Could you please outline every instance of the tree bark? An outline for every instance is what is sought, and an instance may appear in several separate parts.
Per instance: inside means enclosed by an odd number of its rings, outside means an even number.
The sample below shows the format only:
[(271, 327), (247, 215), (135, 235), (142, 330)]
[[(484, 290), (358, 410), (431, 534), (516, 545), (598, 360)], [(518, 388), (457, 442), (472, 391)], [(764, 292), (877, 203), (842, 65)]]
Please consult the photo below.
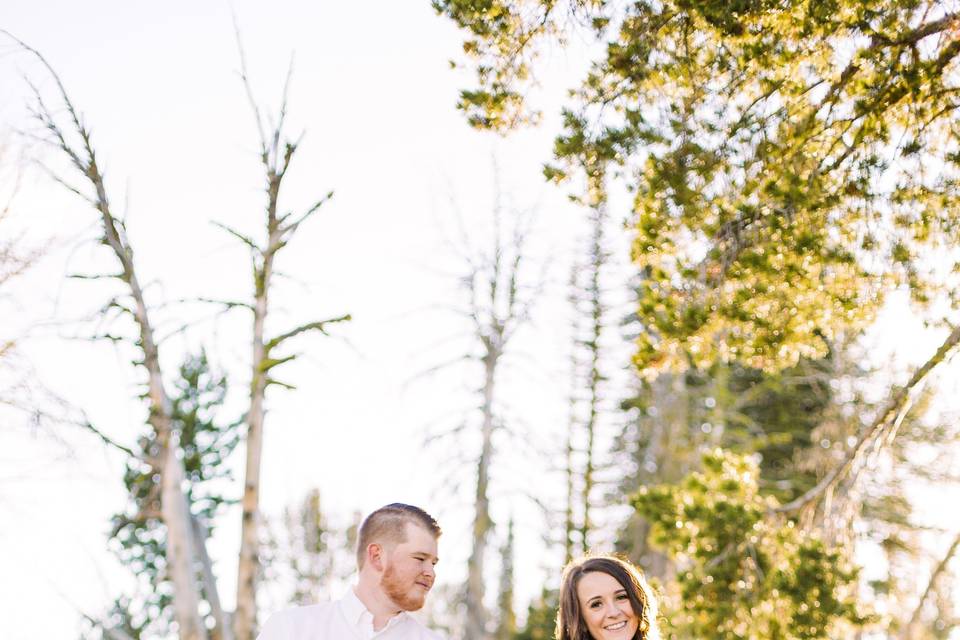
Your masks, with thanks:
[(295, 217), (289, 212), (279, 215), (278, 208), (281, 185), (300, 141), (286, 140), (284, 130), (290, 72), (283, 92), (279, 116), (272, 131), (267, 134), (247, 76), (243, 49), (240, 45), (241, 75), (260, 136), (261, 161), (265, 171), (267, 203), (265, 209), (266, 240), (261, 244), (227, 227), (223, 227), (251, 249), (253, 257), (254, 288), (250, 395), (247, 423), (244, 491), (241, 506), (241, 542), (238, 562), (237, 603), (234, 619), (234, 633), (236, 640), (253, 640), (256, 629), (256, 592), (260, 569), (258, 553), (259, 545), (261, 466), (266, 408), (265, 393), (270, 384), (279, 384), (269, 376), (272, 368), (295, 357), (275, 359), (272, 354), (274, 349), (287, 340), (308, 331), (325, 332), (325, 324), (350, 320), (349, 315), (304, 324), (270, 339), (266, 338), (266, 325), (269, 312), (269, 298), (276, 256), (290, 241), (302, 223), (315, 214), (333, 194), (329, 193)]
[(596, 445), (598, 425), (601, 408), (601, 384), (604, 379), (601, 369), (601, 341), (604, 331), (604, 322), (605, 310), (601, 279), (603, 270), (606, 264), (606, 253), (604, 247), (604, 227), (606, 220), (601, 194), (598, 193), (592, 211), (592, 221), (593, 225), (590, 243), (589, 279), (586, 292), (590, 312), (589, 335), (585, 343), (588, 353), (587, 406), (587, 415), (584, 427), (586, 437), (585, 458), (582, 494), (581, 550), (585, 554), (590, 550), (589, 536), (593, 526), (593, 520), (591, 516), (596, 464)]
[(578, 337), (581, 330), (581, 316), (578, 306), (579, 297), (578, 278), (579, 271), (576, 265), (571, 269), (568, 302), (573, 314), (571, 326), (574, 338), (571, 342), (570, 365), (570, 384), (568, 404), (568, 419), (565, 446), (565, 478), (566, 490), (564, 514), (564, 535), (563, 539), (564, 559), (563, 563), (565, 567), (573, 558), (574, 533), (577, 529), (575, 518), (576, 485), (575, 450), (574, 440), (578, 424), (578, 393), (580, 377), (580, 370)]
[(472, 539), (472, 550), (468, 563), (468, 572), (466, 598), (467, 619), (464, 634), (464, 640), (479, 640), (487, 636), (487, 613), (484, 603), (484, 570), (486, 549), (492, 524), (488, 494), (490, 465), (494, 450), (492, 440), (495, 421), (493, 405), (497, 365), (500, 353), (497, 345), (488, 344), (488, 351), (484, 359), (485, 375), (484, 379), (481, 434), (482, 438), (481, 452), (477, 465), (477, 479), (475, 497), (475, 509)]
[(235, 633), (237, 640), (252, 640), (256, 623), (256, 584), (259, 571), (258, 541), (260, 477), (265, 411), (264, 405), (267, 382), (267, 373), (264, 367), (267, 354), (264, 344), (264, 329), (268, 308), (268, 291), (272, 258), (265, 261), (262, 271), (257, 274), (257, 290), (254, 308), (252, 370), (250, 401), (247, 421), (246, 454), (241, 526), (241, 544), (238, 565), (238, 586), (235, 619)]
[(212, 562), (206, 550), (207, 531), (195, 516), (191, 516), (191, 521), (195, 542), (195, 547), (201, 566), (201, 575), (203, 587), (203, 593), (210, 607), (212, 616), (214, 620), (214, 626), (210, 631), (210, 640), (233, 640), (232, 624), (229, 616), (224, 610), (220, 600)]
[(196, 557), (188, 503), (184, 490), (184, 467), (179, 455), (179, 444), (172, 428), (170, 400), (165, 390), (157, 345), (144, 294), (136, 273), (132, 249), (122, 223), (112, 215), (104, 177), (97, 163), (90, 132), (83, 123), (58, 75), (41, 54), (21, 41), (13, 38), (21, 47), (35, 56), (49, 72), (54, 80), (72, 129), (80, 142), (76, 147), (68, 142), (64, 131), (37, 91), (35, 115), (51, 138), (50, 142), (63, 152), (93, 190), (92, 197), (54, 175), (55, 180), (72, 191), (98, 211), (103, 232), (102, 240), (110, 249), (120, 264), (121, 272), (116, 277), (123, 282), (132, 303), (129, 307), (119, 301), (114, 303), (131, 316), (137, 329), (136, 346), (142, 350), (143, 360), (137, 363), (147, 374), (148, 421), (160, 446), (159, 460), (161, 479), (161, 516), (167, 531), (166, 557), (167, 571), (174, 588), (173, 603), (180, 640), (206, 640), (207, 636), (199, 611), (200, 591), (194, 567)]

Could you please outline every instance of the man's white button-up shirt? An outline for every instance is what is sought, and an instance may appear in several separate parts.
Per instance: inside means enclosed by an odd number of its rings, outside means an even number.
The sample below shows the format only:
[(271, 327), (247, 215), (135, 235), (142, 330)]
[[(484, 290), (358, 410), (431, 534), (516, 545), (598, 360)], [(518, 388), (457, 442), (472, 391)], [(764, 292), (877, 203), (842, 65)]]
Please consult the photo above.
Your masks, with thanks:
[(290, 609), (275, 614), (268, 619), (257, 640), (373, 640), (444, 640), (442, 635), (428, 629), (406, 612), (401, 612), (391, 618), (385, 626), (377, 632), (373, 628), (373, 617), (356, 595), (353, 589), (349, 589), (344, 597), (337, 601)]

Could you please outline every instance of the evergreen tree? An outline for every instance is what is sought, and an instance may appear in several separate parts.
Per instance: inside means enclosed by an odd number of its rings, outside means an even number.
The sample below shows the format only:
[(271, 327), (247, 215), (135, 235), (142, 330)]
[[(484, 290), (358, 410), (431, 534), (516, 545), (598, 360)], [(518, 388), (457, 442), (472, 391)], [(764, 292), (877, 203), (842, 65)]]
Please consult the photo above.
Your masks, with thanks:
[(551, 640), (555, 639), (556, 619), (559, 599), (557, 590), (544, 588), (538, 598), (531, 602), (528, 608), (525, 625), (513, 636), (513, 640)]
[(637, 366), (647, 375), (689, 365), (705, 369), (720, 359), (773, 371), (827, 355), (831, 342), (871, 322), (893, 286), (905, 285), (917, 304), (957, 294), (956, 273), (928, 259), (935, 252), (952, 265), (957, 259), (940, 250), (956, 245), (960, 231), (954, 212), (960, 199), (960, 119), (952, 95), (960, 43), (954, 36), (960, 16), (947, 0), (807, 0), (730, 2), (638, 0), (628, 3), (538, 0), (434, 0), (433, 6), (466, 31), (464, 51), (476, 65), (479, 88), (463, 92), (460, 105), (475, 126), (505, 130), (526, 120), (525, 88), (532, 82), (532, 61), (545, 45), (571, 36), (596, 38), (601, 52), (564, 113), (564, 131), (555, 142), (555, 164), (546, 173), (557, 180), (607, 165), (621, 167), (635, 196), (634, 260), (646, 277), (639, 306), (645, 329), (638, 337)]
[[(110, 638), (103, 630), (119, 628), (133, 638), (150, 638), (164, 635), (173, 621), (172, 594), (165, 562), (165, 529), (161, 516), (160, 478), (157, 467), (159, 446), (148, 431), (139, 438), (137, 454), (127, 461), (124, 482), (130, 496), (128, 507), (112, 519), (111, 544), (123, 564), (137, 577), (137, 593), (131, 596), (118, 598), (100, 628), (94, 627), (91, 633)], [(224, 423), (218, 418), (227, 390), (227, 377), (212, 368), (205, 353), (201, 351), (198, 355), (189, 356), (179, 368), (179, 376), (174, 382), (175, 395), (171, 398), (171, 417), (183, 451), (183, 462), (188, 482), (186, 493), (193, 523), (199, 536), (205, 541), (212, 533), (216, 516), (224, 506), (235, 501), (224, 492), (232, 481), (232, 474), (225, 462), (239, 441), (239, 423)], [(208, 598), (204, 577), (198, 572), (195, 577), (200, 591)]]
[[(801, 360), (796, 366), (775, 374), (734, 364), (718, 363), (706, 370), (691, 368), (679, 374), (662, 374), (653, 382), (637, 377), (637, 394), (621, 404), (629, 418), (615, 442), (614, 453), (623, 472), (613, 499), (633, 494), (638, 487), (676, 482), (699, 467), (702, 450), (720, 446), (735, 453), (760, 455), (760, 491), (785, 501), (795, 498), (816, 484), (823, 439), (817, 436), (823, 423), (835, 424), (838, 408), (833, 386), (839, 377), (855, 375), (852, 370), (834, 371), (842, 360), (832, 357), (818, 361)], [(671, 570), (664, 555), (649, 545), (649, 524), (636, 512), (621, 527), (615, 547), (643, 567), (649, 575), (663, 579)], [(846, 426), (844, 436), (854, 427)]]
[(665, 611), (664, 617), (680, 639), (708, 637), (720, 640), (810, 640), (848, 635), (866, 621), (856, 607), (856, 573), (839, 553), (814, 536), (804, 535), (789, 518), (769, 518), (770, 511), (778, 506), (776, 498), (763, 496), (758, 488), (759, 468), (750, 458), (716, 451), (704, 457), (703, 471), (690, 474), (681, 483), (641, 489), (632, 500), (635, 507), (651, 523), (655, 542), (663, 547), (677, 564), (677, 592), (673, 609)]

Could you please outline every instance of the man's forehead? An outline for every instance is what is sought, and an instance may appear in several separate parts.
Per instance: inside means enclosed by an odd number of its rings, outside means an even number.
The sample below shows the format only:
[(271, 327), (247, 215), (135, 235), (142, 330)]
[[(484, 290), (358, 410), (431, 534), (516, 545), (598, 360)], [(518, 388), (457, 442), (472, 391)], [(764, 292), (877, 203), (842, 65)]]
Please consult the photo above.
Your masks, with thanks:
[(437, 548), (437, 540), (430, 531), (415, 523), (407, 522), (404, 528), (404, 539), (401, 545), (435, 555)]

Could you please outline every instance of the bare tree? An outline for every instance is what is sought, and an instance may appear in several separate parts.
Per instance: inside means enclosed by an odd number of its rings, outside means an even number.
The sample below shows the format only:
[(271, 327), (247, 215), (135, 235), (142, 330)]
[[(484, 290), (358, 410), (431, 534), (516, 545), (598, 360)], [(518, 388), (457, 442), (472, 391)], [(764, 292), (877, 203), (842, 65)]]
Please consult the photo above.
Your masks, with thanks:
[[(573, 554), (574, 532), (578, 533), (580, 553), (586, 553), (590, 547), (590, 534), (594, 527), (593, 511), (598, 465), (597, 442), (603, 414), (607, 409), (603, 402), (606, 378), (603, 372), (607, 358), (601, 343), (609, 328), (607, 296), (603, 284), (610, 257), (605, 230), (609, 222), (603, 170), (595, 169), (588, 172), (588, 196), (580, 201), (589, 213), (589, 228), (583, 239), (583, 253), (575, 257), (570, 276), (568, 299), (573, 314), (572, 331), (570, 412), (565, 451), (567, 502), (565, 509), (565, 525), (564, 555), (567, 562)], [(578, 443), (581, 463), (577, 464)]]
[[(175, 616), (180, 640), (205, 640), (211, 636), (217, 637), (227, 627), (222, 610), (214, 611), (214, 632), (208, 635), (199, 607), (204, 598), (195, 568), (208, 561), (204, 540), (197, 534), (183, 488), (185, 480), (183, 464), (179, 456), (178, 436), (171, 424), (171, 403), (165, 387), (156, 333), (144, 291), (136, 269), (133, 250), (123, 221), (114, 215), (103, 173), (98, 163), (90, 131), (69, 97), (58, 75), (40, 53), (4, 31), (5, 34), (38, 59), (54, 80), (59, 99), (65, 111), (65, 125), (45, 102), (39, 90), (33, 86), (35, 101), (31, 112), (42, 127), (41, 139), (61, 153), (81, 178), (83, 186), (76, 186), (66, 177), (50, 171), (51, 178), (78, 196), (97, 212), (100, 221), (101, 242), (109, 248), (118, 263), (119, 272), (96, 277), (118, 280), (124, 292), (112, 299), (105, 309), (117, 312), (133, 321), (136, 335), (129, 340), (142, 354), (135, 365), (147, 375), (148, 420), (158, 446), (156, 458), (144, 462), (154, 467), (160, 476), (161, 517), (167, 531), (166, 566), (173, 587)], [(215, 585), (204, 585), (212, 589), (206, 601), (216, 603)]]
[[(575, 441), (578, 422), (577, 411), (579, 403), (577, 393), (579, 386), (579, 351), (574, 338), (570, 356), (570, 384), (568, 402), (568, 411), (564, 450), (564, 468), (565, 494), (563, 536), (564, 566), (573, 559), (574, 533), (577, 528), (575, 517), (577, 470), (575, 466)], [(568, 302), (573, 313), (573, 320), (571, 326), (574, 336), (578, 336), (582, 330), (582, 316), (579, 312), (579, 266), (575, 263), (571, 269), (568, 285)]]
[[(476, 422), (480, 443), (479, 450), (471, 462), (474, 472), (473, 514), (468, 572), (464, 593), (466, 616), (463, 628), (465, 640), (478, 640), (491, 634), (491, 617), (485, 605), (485, 570), (490, 537), (494, 524), (491, 514), (491, 474), (498, 451), (497, 433), (508, 429), (503, 413), (502, 391), (499, 383), (510, 342), (520, 328), (529, 323), (531, 310), (543, 287), (542, 273), (537, 279), (527, 276), (527, 242), (532, 220), (530, 212), (514, 214), (508, 221), (500, 201), (500, 189), (495, 187), (496, 200), (492, 214), (492, 231), (489, 245), (478, 248), (460, 221), (460, 237), (454, 249), (466, 266), (466, 273), (459, 277), (465, 303), (456, 311), (468, 319), (474, 351), (430, 370), (435, 371), (466, 360), (480, 365), (481, 381), (475, 392), (478, 402), (472, 417)], [(467, 427), (466, 423), (453, 430), (458, 433)]]
[(270, 131), (266, 129), (247, 74), (244, 52), (237, 32), (241, 63), (241, 76), (256, 123), (260, 144), (260, 159), (265, 172), (265, 239), (258, 241), (226, 225), (219, 225), (249, 248), (253, 270), (253, 303), (221, 302), (229, 308), (246, 308), (252, 312), (252, 346), (250, 394), (247, 414), (246, 455), (241, 527), (241, 542), (238, 566), (237, 605), (234, 617), (234, 632), (236, 640), (252, 640), (256, 627), (256, 591), (259, 572), (258, 547), (260, 476), (264, 431), (266, 390), (273, 385), (291, 387), (277, 380), (271, 373), (277, 366), (295, 359), (295, 355), (278, 356), (275, 351), (293, 337), (310, 332), (325, 333), (329, 324), (350, 320), (350, 315), (345, 315), (306, 323), (269, 337), (266, 328), (270, 309), (269, 300), (275, 273), (275, 262), (280, 251), (287, 246), (303, 223), (316, 213), (333, 196), (331, 191), (300, 213), (279, 213), (279, 203), (281, 187), (302, 136), (293, 139), (287, 138), (284, 130), (291, 66), (287, 76), (276, 124)]
[(591, 209), (591, 231), (586, 273), (588, 278), (584, 289), (588, 318), (588, 334), (582, 344), (588, 356), (585, 373), (586, 407), (586, 416), (582, 427), (586, 437), (582, 495), (582, 519), (580, 529), (581, 552), (585, 553), (590, 549), (589, 536), (593, 527), (592, 508), (595, 483), (597, 434), (602, 406), (602, 384), (605, 378), (601, 371), (603, 355), (601, 349), (601, 341), (606, 329), (605, 318), (606, 309), (601, 283), (608, 256), (604, 241), (604, 233), (606, 222), (605, 199), (598, 196)]
[[(25, 249), (22, 234), (15, 235), (8, 231), (13, 202), (19, 190), (23, 168), (18, 158), (11, 161), (9, 147), (4, 141), (0, 139), (0, 170), (13, 172), (9, 189), (0, 194), (0, 295), (3, 287), (16, 277), (21, 275), (40, 257), (42, 250), (38, 248), (31, 250)], [(0, 336), (0, 361), (11, 354), (16, 341), (12, 336)]]
[[(159, 516), (165, 528), (166, 573), (172, 585), (174, 615), (180, 640), (253, 640), (256, 624), (256, 585), (258, 574), (258, 530), (261, 457), (263, 442), (266, 389), (273, 385), (292, 387), (273, 378), (273, 369), (297, 356), (276, 354), (280, 347), (297, 336), (312, 332), (326, 333), (328, 324), (349, 320), (348, 315), (304, 323), (271, 335), (267, 331), (269, 300), (277, 255), (291, 240), (303, 223), (316, 213), (332, 194), (327, 194), (300, 213), (278, 211), (281, 186), (302, 135), (291, 141), (283, 132), (288, 99), (285, 85), (279, 116), (271, 130), (266, 129), (250, 85), (241, 46), (241, 75), (256, 121), (260, 142), (260, 158), (265, 170), (265, 236), (260, 242), (226, 225), (219, 225), (249, 248), (253, 267), (253, 300), (248, 302), (203, 299), (230, 309), (250, 310), (253, 319), (250, 397), (246, 420), (246, 459), (241, 523), (242, 537), (238, 565), (237, 608), (232, 620), (222, 606), (211, 561), (206, 548), (207, 531), (191, 512), (185, 489), (185, 476), (178, 433), (172, 423), (170, 397), (165, 387), (155, 326), (123, 221), (112, 212), (106, 180), (98, 162), (89, 128), (70, 99), (58, 75), (41, 54), (5, 31), (1, 32), (38, 59), (52, 77), (65, 115), (58, 116), (59, 109), (49, 108), (39, 90), (31, 85), (36, 100), (31, 112), (42, 127), (41, 140), (50, 145), (76, 170), (82, 182), (79, 186), (55, 170), (46, 169), (51, 178), (90, 205), (100, 215), (101, 242), (109, 248), (119, 264), (119, 273), (85, 276), (89, 279), (114, 279), (122, 282), (122, 291), (105, 306), (103, 312), (131, 320), (136, 334), (130, 338), (109, 334), (101, 337), (128, 341), (141, 352), (134, 365), (142, 369), (148, 379), (146, 398), (154, 446), (144, 448), (141, 463), (159, 476)], [(138, 453), (114, 442), (89, 424), (85, 426), (129, 456)], [(115, 630), (103, 627), (103, 633), (116, 635)]]
[(476, 478), (471, 552), (468, 562), (468, 574), (466, 592), (467, 621), (465, 631), (465, 640), (476, 640), (486, 636), (488, 617), (484, 601), (484, 569), (489, 535), (493, 527), (490, 508), (490, 471), (494, 455), (494, 432), (498, 425), (495, 407), (498, 369), (507, 344), (518, 326), (526, 319), (528, 310), (519, 301), (519, 274), (525, 237), (521, 231), (513, 235), (512, 256), (508, 256), (500, 231), (500, 211), (496, 209), (494, 243), (487, 260), (473, 267), (465, 282), (469, 295), (470, 313), (477, 337), (482, 347), (483, 382), (481, 389), (481, 450), (476, 462)]

